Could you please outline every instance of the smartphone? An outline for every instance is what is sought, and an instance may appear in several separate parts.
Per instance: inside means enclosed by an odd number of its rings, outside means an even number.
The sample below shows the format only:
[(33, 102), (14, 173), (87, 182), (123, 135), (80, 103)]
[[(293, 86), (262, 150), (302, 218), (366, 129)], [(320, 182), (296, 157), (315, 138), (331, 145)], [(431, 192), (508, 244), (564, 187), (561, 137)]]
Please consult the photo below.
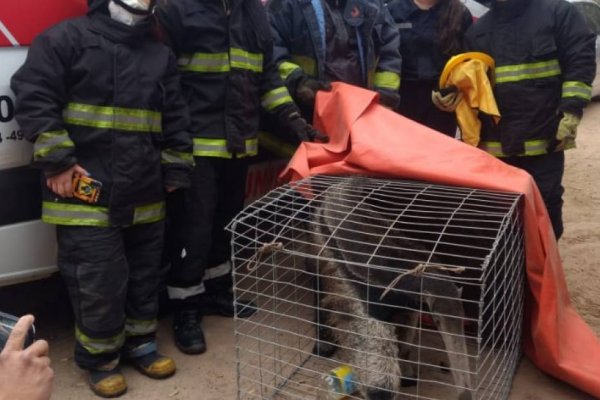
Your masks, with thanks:
[[(10, 314), (0, 312), (0, 352), (4, 348), (9, 337), (11, 333), (19, 318)], [(35, 328), (33, 324), (29, 330), (29, 331), (25, 340), (23, 348), (29, 347), (33, 343), (35, 339)]]
[(74, 178), (73, 181), (73, 196), (85, 202), (93, 204), (97, 202), (102, 188), (102, 183), (87, 176), (80, 175)]

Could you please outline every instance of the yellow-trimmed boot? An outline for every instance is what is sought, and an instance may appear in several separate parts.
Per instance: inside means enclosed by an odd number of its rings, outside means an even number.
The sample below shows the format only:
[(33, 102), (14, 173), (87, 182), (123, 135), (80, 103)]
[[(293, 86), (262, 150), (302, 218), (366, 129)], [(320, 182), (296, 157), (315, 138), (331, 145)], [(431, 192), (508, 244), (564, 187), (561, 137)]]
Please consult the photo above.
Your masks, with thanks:
[(88, 370), (88, 379), (91, 390), (97, 395), (104, 398), (114, 398), (123, 395), (127, 390), (127, 384), (121, 371), (118, 367), (109, 371), (95, 370)]
[(137, 369), (143, 374), (153, 379), (164, 379), (170, 377), (176, 373), (176, 366), (175, 361), (171, 358), (160, 354), (156, 352), (151, 352), (151, 353), (138, 357), (130, 358), (130, 361), (136, 369)]

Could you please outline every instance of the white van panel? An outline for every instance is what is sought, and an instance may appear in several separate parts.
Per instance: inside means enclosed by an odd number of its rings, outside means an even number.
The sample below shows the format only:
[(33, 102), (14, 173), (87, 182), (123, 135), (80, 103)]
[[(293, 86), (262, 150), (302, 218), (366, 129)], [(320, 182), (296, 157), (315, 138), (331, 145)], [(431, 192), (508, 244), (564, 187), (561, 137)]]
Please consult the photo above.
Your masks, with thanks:
[(57, 270), (55, 265), (56, 259), (56, 240), (55, 227), (38, 220), (9, 225), (0, 227), (0, 286), (46, 277), (53, 272)]
[(14, 117), (14, 95), (10, 88), (10, 79), (14, 73), (22, 64), (26, 57), (27, 51), (27, 47), (15, 48), (9, 48), (5, 47), (0, 49), (0, 85), (0, 169), (5, 169), (28, 165), (31, 159), (32, 150), (32, 145), (24, 139)]

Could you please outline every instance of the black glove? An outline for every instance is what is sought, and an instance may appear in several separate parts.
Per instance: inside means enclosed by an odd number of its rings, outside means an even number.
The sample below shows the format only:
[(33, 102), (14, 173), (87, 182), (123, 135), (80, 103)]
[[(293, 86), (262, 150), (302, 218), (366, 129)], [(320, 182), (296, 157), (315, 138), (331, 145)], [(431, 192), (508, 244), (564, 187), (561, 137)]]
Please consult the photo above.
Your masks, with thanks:
[(400, 104), (400, 94), (396, 91), (388, 90), (384, 89), (380, 89), (378, 92), (380, 96), (379, 99), (379, 103), (385, 107), (396, 111)]
[(329, 141), (329, 137), (315, 129), (312, 125), (308, 124), (305, 119), (301, 117), (297, 111), (293, 111), (295, 112), (290, 113), (287, 119), (287, 123), (288, 127), (293, 134), (301, 141), (313, 141), (317, 140), (321, 142), (326, 143)]
[(331, 84), (327, 82), (319, 80), (304, 76), (298, 83), (295, 88), (294, 97), (295, 101), (305, 108), (312, 110), (314, 107), (315, 99), (316, 95), (319, 90), (330, 91), (331, 89)]

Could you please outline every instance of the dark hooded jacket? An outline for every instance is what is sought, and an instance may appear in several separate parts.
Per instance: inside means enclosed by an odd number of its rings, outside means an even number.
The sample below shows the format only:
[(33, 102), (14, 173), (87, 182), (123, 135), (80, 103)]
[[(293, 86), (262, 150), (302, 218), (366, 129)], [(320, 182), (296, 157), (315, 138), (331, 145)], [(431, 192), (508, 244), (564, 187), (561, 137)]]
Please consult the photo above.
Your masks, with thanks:
[[(340, 80), (382, 92), (398, 93), (400, 84), (400, 75), (402, 62), (399, 52), (400, 38), (394, 22), (382, 0), (343, 0), (339, 1), (303, 0), (270, 0), (268, 4), (270, 24), (275, 46), (274, 55), (281, 75), (291, 92), (294, 92), (299, 81), (306, 75), (323, 80)], [(342, 73), (330, 73), (337, 69)], [(334, 22), (341, 19), (341, 25)], [(341, 44), (341, 38), (347, 38)]]
[(568, 112), (581, 116), (583, 109), (591, 97), (591, 84), (596, 72), (595, 55), (595, 36), (587, 26), (583, 17), (573, 5), (564, 0), (509, 0), (493, 3), (490, 11), (477, 21), (466, 34), (466, 49), (474, 51), (481, 51), (492, 56), (496, 64), (494, 93), (502, 117), (498, 126), (489, 118), (482, 116), (482, 131), (480, 147), (497, 156), (539, 155), (553, 151), (558, 143), (555, 138), (558, 125), (563, 113)]
[(154, 40), (150, 20), (130, 27), (110, 19), (106, 0), (89, 1), (89, 15), (62, 22), (38, 36), (30, 48), (26, 62), (12, 78), (11, 87), (16, 95), (16, 117), (27, 139), (34, 143), (33, 166), (42, 169), (47, 176), (55, 175), (77, 164), (87, 170), (92, 178), (103, 183), (97, 204), (90, 205), (75, 198), (60, 198), (43, 184), (44, 196), (42, 218), (46, 222), (65, 225), (120, 226), (158, 221), (164, 216), (165, 186), (188, 187), (192, 165), (192, 142), (188, 131), (189, 119), (186, 103), (180, 92), (179, 81), (175, 58), (167, 47)]
[(261, 106), (271, 120), (286, 131), (289, 115), (298, 111), (280, 77), (273, 59), (273, 46), (265, 11), (259, 0), (160, 0), (156, 13), (172, 47), (177, 56), (182, 78), (182, 87), (189, 105), (192, 122), (191, 128), (194, 144), (194, 155), (201, 157), (236, 158), (256, 155), (258, 150), (257, 138), (261, 111)]

